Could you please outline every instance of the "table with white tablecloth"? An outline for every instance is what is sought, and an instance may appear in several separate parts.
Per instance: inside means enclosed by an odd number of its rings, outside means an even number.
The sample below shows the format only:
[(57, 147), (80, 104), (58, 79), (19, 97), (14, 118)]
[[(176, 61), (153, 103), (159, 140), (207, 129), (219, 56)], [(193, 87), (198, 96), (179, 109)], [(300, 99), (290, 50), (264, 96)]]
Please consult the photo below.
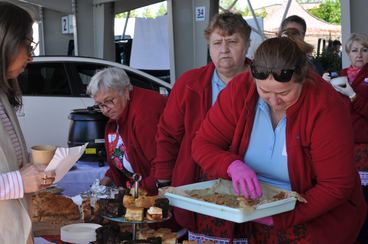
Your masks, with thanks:
[(63, 195), (70, 196), (74, 196), (86, 191), (90, 189), (90, 186), (94, 183), (96, 179), (102, 179), (106, 172), (108, 168), (107, 164), (101, 168), (97, 162), (78, 161), (73, 167), (56, 185), (56, 187), (63, 189)]

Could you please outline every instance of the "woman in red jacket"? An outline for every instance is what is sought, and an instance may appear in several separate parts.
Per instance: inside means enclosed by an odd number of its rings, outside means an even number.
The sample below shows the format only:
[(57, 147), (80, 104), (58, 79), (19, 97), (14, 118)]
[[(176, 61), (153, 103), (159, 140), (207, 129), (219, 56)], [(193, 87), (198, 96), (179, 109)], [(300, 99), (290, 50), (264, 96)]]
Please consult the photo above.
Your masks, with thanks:
[(103, 114), (109, 118), (105, 130), (105, 144), (107, 155), (107, 161), (110, 167), (105, 176), (100, 182), (103, 186), (113, 183), (117, 186), (124, 186), (131, 181), (132, 174), (137, 173), (142, 176), (141, 187), (151, 194), (157, 193), (154, 177), (154, 168), (151, 164), (156, 152), (155, 144), (153, 143), (156, 131), (157, 124), (166, 102), (166, 98), (153, 91), (147, 90), (132, 86), (128, 77), (124, 70), (116, 68), (106, 68), (93, 76), (88, 86), (87, 91), (94, 99), (97, 105), (101, 110)]
[[(179, 186), (196, 182), (207, 177), (202, 175), (198, 166), (193, 160), (191, 154), (192, 140), (207, 112), (215, 102), (218, 94), (228, 83), (233, 77), (249, 69), (250, 60), (246, 56), (249, 46), (251, 29), (241, 15), (227, 12), (214, 16), (204, 33), (208, 43), (211, 61), (208, 65), (186, 72), (176, 81), (158, 126), (156, 139), (157, 145), (157, 155), (154, 162), (159, 187), (165, 185)], [(182, 227), (189, 229), (189, 239), (206, 240), (212, 240), (216, 237), (221, 237), (223, 241), (232, 237), (234, 231), (228, 229), (229, 222), (194, 214), (176, 207), (173, 212), (176, 220)]]
[(354, 160), (358, 169), (361, 170), (368, 170), (368, 35), (361, 33), (353, 33), (345, 45), (345, 49), (351, 61), (351, 66), (340, 71), (340, 76), (346, 76), (347, 79), (344, 87), (332, 84), (336, 90), (346, 97), (348, 102), (350, 103), (351, 113), (353, 121), (355, 149), (355, 155)]
[[(354, 162), (357, 168), (363, 176), (367, 176), (368, 166), (368, 35), (364, 33), (353, 33), (348, 40), (345, 46), (345, 50), (349, 57), (351, 62), (350, 66), (340, 71), (340, 76), (346, 76), (347, 80), (344, 87), (334, 86), (337, 91), (344, 95), (349, 105), (353, 122), (354, 136)], [(368, 217), (361, 233), (360, 239), (368, 241)], [(366, 201), (368, 201), (368, 184), (367, 180), (363, 180), (364, 189), (363, 189), (366, 197)]]
[(193, 157), (205, 172), (216, 177), (232, 179), (234, 191), (248, 198), (257, 198), (263, 194), (259, 182), (267, 183), (281, 188), (298, 192), (306, 199), (307, 203), (297, 202), (294, 210), (263, 218), (249, 223), (249, 243), (280, 243), (280, 239), (287, 243), (354, 243), (365, 218), (366, 208), (358, 175), (352, 163), (353, 147), (353, 136), (350, 117), (337, 93), (331, 87), (313, 72), (308, 71), (305, 55), (294, 42), (286, 37), (268, 39), (260, 45), (255, 54), (250, 73), (244, 73), (234, 79), (220, 95), (216, 104), (208, 113), (193, 141)]

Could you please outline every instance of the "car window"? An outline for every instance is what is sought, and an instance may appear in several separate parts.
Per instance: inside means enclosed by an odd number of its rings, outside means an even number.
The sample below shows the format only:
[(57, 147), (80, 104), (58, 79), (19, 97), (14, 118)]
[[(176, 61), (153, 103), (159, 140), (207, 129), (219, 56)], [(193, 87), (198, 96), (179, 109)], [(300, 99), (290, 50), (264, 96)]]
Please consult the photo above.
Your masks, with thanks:
[[(80, 81), (72, 81), (73, 86), (81, 82), (82, 86), (75, 89), (79, 90), (79, 95), (85, 95), (86, 88), (88, 85), (93, 75), (100, 70), (110, 66), (100, 64), (84, 63), (73, 63), (76, 69), (77, 75), (77, 79), (80, 79)], [(168, 95), (168, 90), (163, 86), (153, 81), (149, 78), (135, 73), (128, 70), (125, 70), (130, 79), (132, 85), (139, 87), (156, 91), (164, 95)]]
[(25, 70), (19, 77), (20, 84), (22, 91), (24, 95), (47, 96), (71, 96), (71, 91), (63, 64), (61, 63), (32, 63), (28, 64)]
[(169, 90), (165, 87), (155, 82), (149, 78), (140, 75), (126, 70), (127, 73), (130, 78), (131, 82), (132, 85), (147, 89), (153, 90), (158, 92), (163, 95), (167, 95), (166, 96), (169, 94)]
[(86, 89), (91, 79), (98, 71), (103, 69), (107, 67), (106, 65), (99, 64), (85, 63), (75, 62), (77, 63), (73, 63), (73, 65), (76, 70), (77, 75), (76, 80), (72, 79), (72, 85), (77, 94), (82, 96), (86, 96)]

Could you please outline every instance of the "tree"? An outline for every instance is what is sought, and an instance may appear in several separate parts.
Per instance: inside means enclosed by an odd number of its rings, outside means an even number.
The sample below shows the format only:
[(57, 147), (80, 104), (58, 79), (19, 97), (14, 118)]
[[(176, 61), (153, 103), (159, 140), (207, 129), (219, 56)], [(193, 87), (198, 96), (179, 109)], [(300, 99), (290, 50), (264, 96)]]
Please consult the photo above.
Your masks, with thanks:
[(156, 17), (166, 15), (167, 13), (167, 8), (166, 4), (162, 3), (159, 7), (159, 8), (156, 13)]
[(320, 7), (310, 9), (309, 12), (311, 14), (327, 22), (335, 24), (340, 24), (341, 22), (341, 12), (340, 1), (338, 0), (325, 0), (318, 6)]
[(142, 16), (146, 18), (154, 18), (154, 16), (153, 16), (150, 8), (149, 7), (145, 7), (143, 11)]
[[(116, 13), (115, 18), (126, 18), (128, 14), (128, 12), (124, 12), (122, 13), (117, 14)], [(137, 14), (135, 10), (131, 10), (130, 13), (129, 17), (131, 18), (136, 17), (137, 17)]]

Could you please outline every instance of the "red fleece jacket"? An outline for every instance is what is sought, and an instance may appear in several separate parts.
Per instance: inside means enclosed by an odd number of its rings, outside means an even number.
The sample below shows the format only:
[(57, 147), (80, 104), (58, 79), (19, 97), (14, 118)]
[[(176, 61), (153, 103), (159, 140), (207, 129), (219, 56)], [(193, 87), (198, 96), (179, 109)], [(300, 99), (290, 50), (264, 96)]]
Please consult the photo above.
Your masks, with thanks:
[[(359, 177), (352, 163), (353, 151), (353, 141), (350, 116), (343, 104), (341, 99), (332, 87), (315, 74), (310, 72), (303, 86), (302, 92), (297, 102), (287, 110), (286, 138), (288, 161), (288, 167), (292, 190), (300, 193), (309, 203), (297, 203), (294, 210), (273, 216), (274, 226), (277, 230), (282, 230), (304, 222), (313, 239), (312, 243), (354, 243), (366, 216), (366, 206), (363, 196)], [(235, 78), (219, 96), (216, 104), (212, 107), (193, 141), (193, 157), (203, 169), (207, 173), (213, 176), (228, 179), (227, 169), (231, 162), (238, 159), (242, 160), (247, 149), (254, 120), (256, 103), (259, 97), (253, 80), (249, 73), (245, 73)]]
[[(125, 144), (130, 163), (135, 173), (141, 174), (143, 179), (140, 183), (140, 186), (151, 194), (158, 193), (155, 185), (154, 168), (151, 163), (156, 155), (156, 146), (154, 142), (158, 122), (166, 102), (166, 98), (156, 92), (136, 87), (134, 87), (130, 94), (130, 100), (122, 115), (118, 121), (119, 125), (119, 132)], [(111, 155), (107, 155), (107, 161), (110, 167), (106, 174), (108, 177), (112, 178), (115, 185), (119, 186), (124, 185), (127, 179), (113, 164), (111, 159)], [(106, 126), (105, 133), (105, 141), (108, 142), (108, 134), (116, 131), (116, 120), (109, 120)], [(106, 145), (106, 153), (108, 149)]]
[[(365, 64), (360, 71), (355, 79), (351, 85), (353, 89), (357, 95), (356, 99), (352, 102), (350, 106), (354, 132), (354, 141), (358, 144), (363, 143), (368, 144), (368, 64)], [(340, 75), (347, 76), (347, 68), (340, 71)], [(344, 96), (347, 100), (349, 99), (345, 96)]]

